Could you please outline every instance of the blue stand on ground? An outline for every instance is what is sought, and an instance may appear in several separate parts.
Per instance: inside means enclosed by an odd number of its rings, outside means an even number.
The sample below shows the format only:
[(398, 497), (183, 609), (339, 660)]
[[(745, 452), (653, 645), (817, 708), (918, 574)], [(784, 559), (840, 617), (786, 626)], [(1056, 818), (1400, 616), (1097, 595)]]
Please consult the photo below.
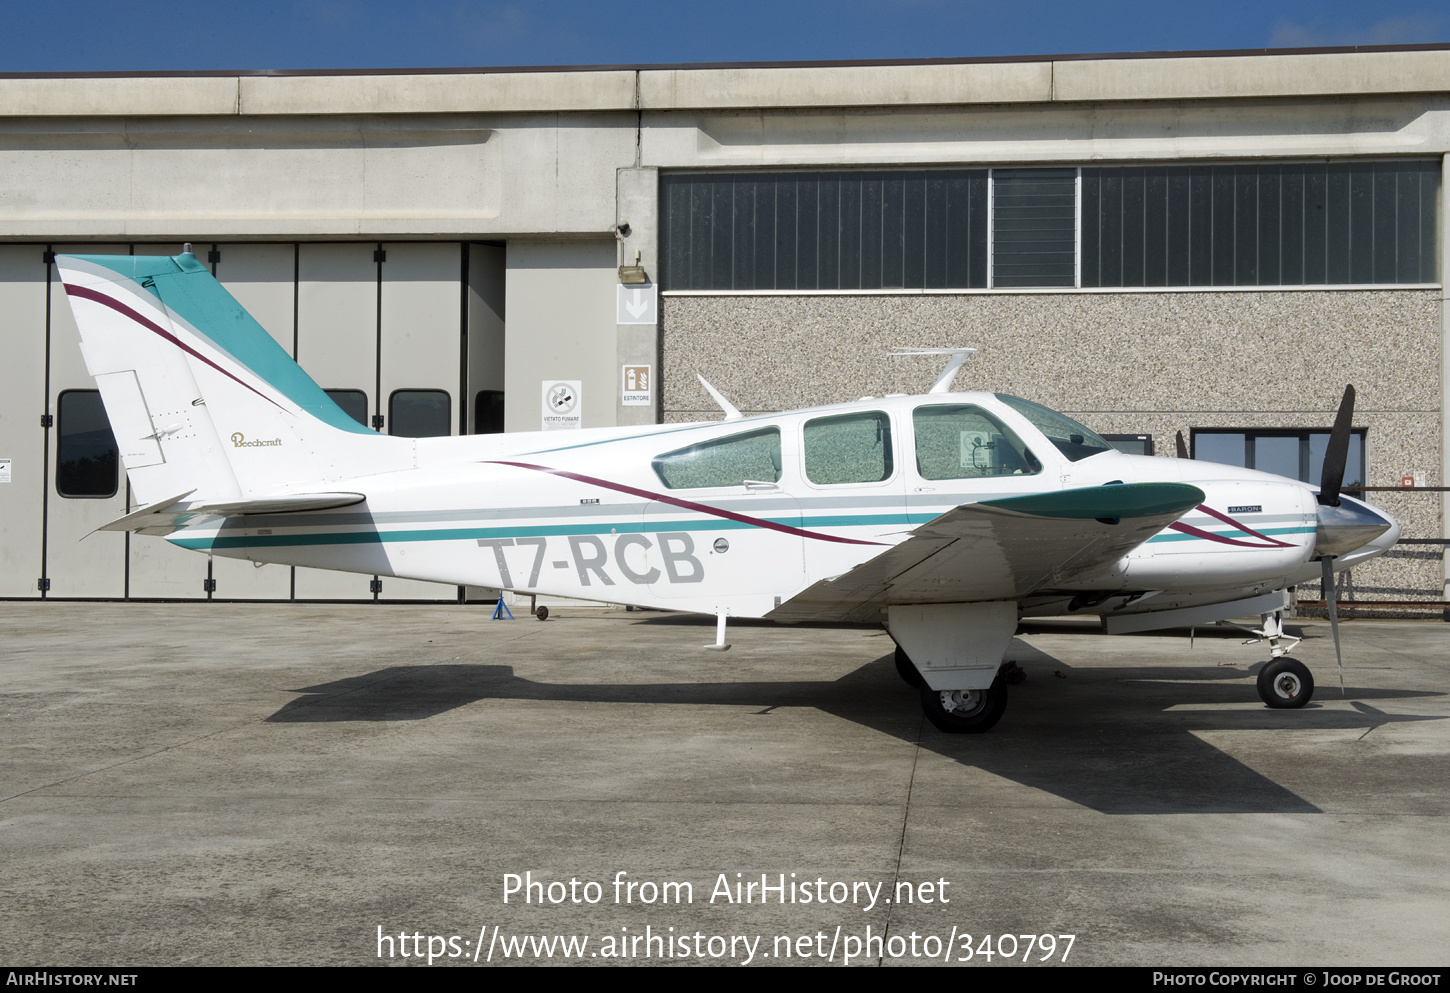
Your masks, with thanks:
[(513, 616), (506, 605), (502, 593), (500, 595), (491, 619), (496, 620), (503, 619), (514, 620)]

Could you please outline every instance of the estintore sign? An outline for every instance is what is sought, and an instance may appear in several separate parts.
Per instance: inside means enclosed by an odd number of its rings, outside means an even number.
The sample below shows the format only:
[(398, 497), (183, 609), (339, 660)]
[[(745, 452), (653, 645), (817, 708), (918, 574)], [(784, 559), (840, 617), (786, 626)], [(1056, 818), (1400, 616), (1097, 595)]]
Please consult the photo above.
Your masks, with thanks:
[(657, 324), (657, 287), (653, 283), (640, 285), (617, 285), (617, 324)]
[(0, 483), (9, 483), (11, 480), (11, 458), (0, 459)]
[(652, 386), (651, 366), (647, 364), (627, 365), (622, 367), (622, 382), (621, 405), (650, 405)]
[(564, 381), (544, 380), (543, 385), (542, 430), (580, 429), (582, 425), (581, 381)]

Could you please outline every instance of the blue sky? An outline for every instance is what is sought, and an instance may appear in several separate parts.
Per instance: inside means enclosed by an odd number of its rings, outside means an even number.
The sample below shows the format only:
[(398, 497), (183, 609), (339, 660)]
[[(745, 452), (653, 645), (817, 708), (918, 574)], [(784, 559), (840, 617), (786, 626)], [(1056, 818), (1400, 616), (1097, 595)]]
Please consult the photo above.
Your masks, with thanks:
[(294, 69), (611, 64), (1006, 56), (1070, 53), (1450, 42), (1450, 5), (1416, 0), (1353, 3), (1340, 0), (1177, 2), (1058, 2), (1050, 0), (721, 0), (703, 3), (650, 0), (497, 2), (486, 0), (255, 0), (249, 3), (72, 0), (63, 5), (10, 2), (4, 4), (5, 30), (0, 33), (0, 72)]

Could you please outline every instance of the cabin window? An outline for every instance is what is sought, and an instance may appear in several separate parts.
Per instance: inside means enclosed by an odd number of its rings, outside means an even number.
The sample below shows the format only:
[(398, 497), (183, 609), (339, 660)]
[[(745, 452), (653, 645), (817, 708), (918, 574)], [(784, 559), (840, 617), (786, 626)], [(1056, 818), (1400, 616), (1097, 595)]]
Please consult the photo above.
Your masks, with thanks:
[(118, 449), (99, 392), (95, 390), (67, 390), (58, 396), (56, 490), (64, 498), (102, 498), (114, 496), (118, 490)]
[(921, 405), (913, 413), (917, 468), (923, 479), (938, 480), (1037, 474), (1042, 469), (1040, 462), (1014, 433), (980, 408), (972, 405)]
[(878, 482), (889, 478), (894, 471), (890, 419), (885, 412), (871, 411), (811, 419), (804, 426), (804, 454), (806, 475), (810, 482), (825, 485)]
[(701, 443), (661, 455), (653, 460), (653, 468), (665, 486), (671, 489), (740, 486), (748, 481), (775, 483), (781, 478), (781, 441), (779, 428), (771, 427)]
[(1085, 426), (1066, 416), (1041, 405), (1012, 396), (997, 394), (997, 398), (1025, 417), (1065, 456), (1071, 461), (1075, 462), (1113, 449), (1109, 443)]

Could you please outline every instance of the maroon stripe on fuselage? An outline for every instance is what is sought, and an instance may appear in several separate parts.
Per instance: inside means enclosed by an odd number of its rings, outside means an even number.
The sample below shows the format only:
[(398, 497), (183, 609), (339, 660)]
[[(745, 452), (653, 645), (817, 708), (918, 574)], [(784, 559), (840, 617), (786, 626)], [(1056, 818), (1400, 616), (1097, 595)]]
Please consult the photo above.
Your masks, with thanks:
[(538, 471), (676, 506), (686, 510), (731, 520), (749, 525), (811, 539), (839, 543), (879, 546), (885, 543), (853, 539), (810, 531), (693, 502), (603, 479), (559, 469), (526, 463), (505, 461), (495, 461), (490, 463)]
[(99, 303), (135, 321), (202, 362), (216, 370), (280, 409), (284, 409), (274, 401), (183, 342), (167, 331), (126, 305), (107, 295), (83, 286), (65, 283), (65, 289), (68, 295), (73, 295)]
[(1199, 505), (1196, 509), (1205, 513), (1248, 534), (1279, 547), (1291, 547), (1289, 543), (1282, 542), (1260, 533), (1236, 520), (1205, 505)]

